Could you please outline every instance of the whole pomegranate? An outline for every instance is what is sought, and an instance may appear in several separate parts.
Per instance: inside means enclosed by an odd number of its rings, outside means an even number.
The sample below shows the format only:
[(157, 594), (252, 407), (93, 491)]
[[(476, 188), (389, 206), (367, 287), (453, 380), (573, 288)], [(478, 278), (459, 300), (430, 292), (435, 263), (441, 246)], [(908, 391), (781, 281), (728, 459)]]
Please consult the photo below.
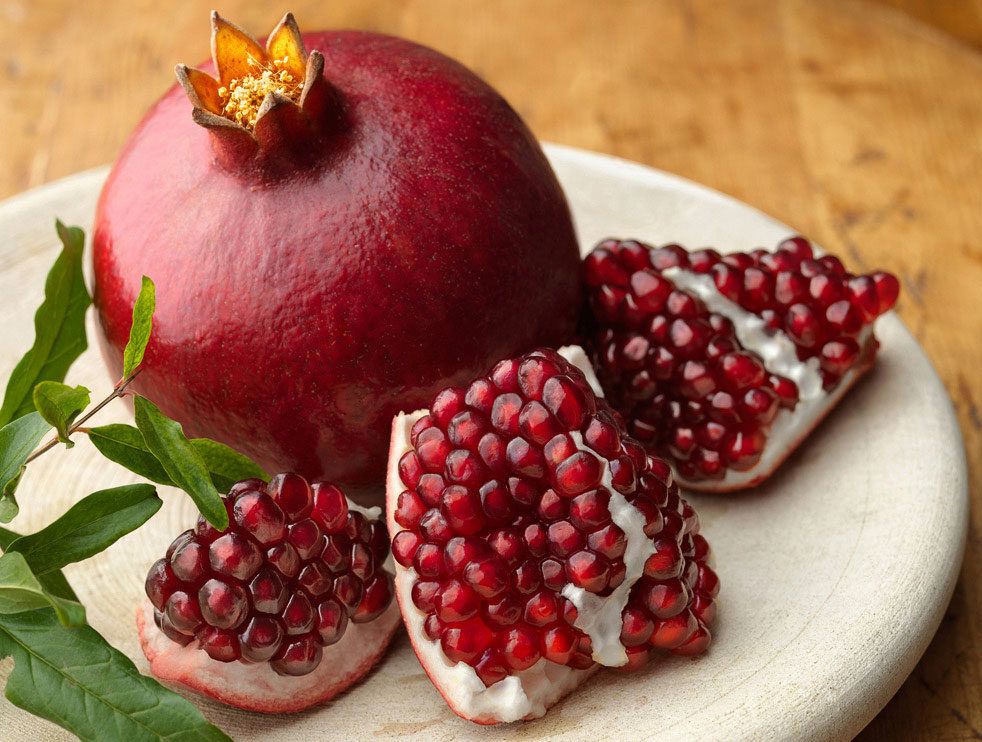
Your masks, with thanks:
[(262, 46), (241, 30), (213, 14), (213, 77), (205, 71), (178, 66), (180, 83), (157, 102), (131, 136), (102, 190), (94, 227), (95, 298), (104, 334), (102, 349), (112, 373), (119, 373), (141, 275), (153, 277), (158, 288), (154, 331), (136, 387), (194, 435), (215, 438), (235, 447), (271, 471), (291, 469), (307, 477), (367, 486), (383, 481), (392, 415), (425, 406), (440, 389), (471, 379), (498, 360), (540, 345), (560, 346), (573, 333), (579, 301), (579, 259), (571, 218), (560, 185), (532, 134), (502, 96), (462, 65), (424, 46), (371, 32), (331, 31), (301, 35), (288, 14)]

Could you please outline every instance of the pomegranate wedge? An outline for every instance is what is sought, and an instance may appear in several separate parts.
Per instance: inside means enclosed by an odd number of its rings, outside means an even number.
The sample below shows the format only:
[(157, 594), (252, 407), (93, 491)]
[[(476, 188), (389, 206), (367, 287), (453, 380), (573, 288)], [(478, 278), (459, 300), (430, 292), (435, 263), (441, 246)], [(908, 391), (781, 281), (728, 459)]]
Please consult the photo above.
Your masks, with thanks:
[(632, 669), (645, 664), (653, 648), (694, 655), (709, 646), (718, 582), (708, 563), (709, 549), (692, 508), (681, 499), (666, 462), (647, 455), (640, 444), (626, 436), (620, 417), (607, 406), (581, 349), (571, 348), (562, 351), (542, 350), (499, 362), (487, 376), (478, 377), (465, 388), (448, 388), (438, 394), (428, 410), (394, 418), (385, 501), (396, 571), (396, 596), (415, 651), (433, 683), (456, 714), (484, 725), (537, 717), (596, 670), (598, 664)]
[(363, 510), (348, 501), (339, 488), (327, 483), (309, 484), (297, 474), (280, 474), (269, 483), (248, 479), (234, 485), (225, 499), (230, 525), (224, 532), (217, 531), (199, 516), (197, 526), (175, 538), (164, 557), (152, 565), (146, 581), (147, 602), (138, 610), (137, 623), (143, 649), (155, 676), (244, 709), (270, 713), (298, 711), (333, 697), (363, 676), (379, 660), (399, 624), (391, 575), (381, 567), (388, 555), (388, 537), (378, 509)]
[(773, 253), (762, 249), (722, 256), (711, 248), (690, 252), (675, 244), (656, 248), (634, 241), (603, 240), (584, 261), (591, 313), (587, 323), (593, 360), (612, 405), (623, 414), (630, 432), (650, 450), (670, 460), (681, 483), (691, 489), (725, 492), (755, 485), (768, 477), (873, 363), (878, 345), (873, 333), (874, 320), (895, 305), (899, 290), (897, 278), (880, 270), (864, 276), (848, 273), (836, 256), (816, 256), (810, 243), (800, 236), (783, 241)]

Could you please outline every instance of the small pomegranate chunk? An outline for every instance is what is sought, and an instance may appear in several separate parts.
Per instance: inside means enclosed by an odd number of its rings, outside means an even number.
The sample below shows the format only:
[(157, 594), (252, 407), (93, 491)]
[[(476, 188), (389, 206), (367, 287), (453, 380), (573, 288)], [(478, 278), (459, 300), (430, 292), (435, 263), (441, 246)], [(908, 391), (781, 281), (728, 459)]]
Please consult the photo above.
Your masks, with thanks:
[[(419, 652), (419, 642), (434, 642), (449, 663), (467, 663), (486, 687), (546, 661), (570, 670), (591, 670), (596, 662), (640, 667), (652, 653), (626, 650), (629, 646), (694, 654), (707, 645), (718, 583), (708, 563), (708, 545), (698, 533), (698, 518), (681, 496), (666, 462), (651, 456), (627, 434), (620, 416), (598, 397), (584, 372), (555, 350), (541, 349), (501, 362), (462, 391), (454, 388), (438, 393), (429, 412), (395, 418), (387, 498), (399, 595), (404, 619), (424, 666), (433, 652)], [(616, 630), (601, 649), (582, 626), (581, 613), (608, 604), (623, 623), (621, 643)], [(652, 286), (643, 286), (653, 303), (664, 280), (652, 273)], [(736, 368), (733, 375), (755, 376), (763, 370)], [(473, 460), (464, 482), (458, 460)], [(439, 687), (442, 667), (426, 667)], [(405, 461), (425, 461), (425, 475)], [(511, 720), (489, 713), (482, 723)], [(480, 445), (490, 435), (501, 445)], [(619, 589), (618, 598), (603, 603)]]
[(350, 510), (345, 496), (336, 486), (326, 483), (310, 484), (297, 474), (279, 474), (268, 483), (254, 478), (236, 483), (223, 499), (231, 517), (228, 529), (219, 533), (200, 516), (197, 525), (176, 538), (164, 557), (152, 565), (146, 580), (146, 593), (154, 609), (154, 622), (168, 638), (184, 646), (197, 638), (200, 648), (217, 661), (267, 662), (278, 675), (305, 675), (318, 668), (324, 648), (340, 640), (348, 623), (366, 623), (383, 614), (393, 597), (392, 577), (380, 567), (388, 554), (388, 540), (382, 521), (369, 522), (362, 513)]
[[(773, 253), (760, 249), (721, 256), (710, 248), (689, 253), (678, 245), (654, 248), (635, 241), (604, 240), (589, 254), (584, 263), (590, 310), (586, 329), (593, 363), (614, 408), (625, 417), (629, 432), (653, 452), (670, 460), (683, 483), (696, 489), (725, 491), (755, 484), (768, 476), (858, 377), (872, 366), (878, 344), (871, 331), (873, 322), (896, 303), (900, 285), (895, 277), (881, 270), (865, 276), (848, 273), (838, 259), (830, 255), (816, 259), (811, 244), (800, 236), (784, 240)], [(777, 418), (789, 421), (776, 441), (768, 439)], [(763, 461), (768, 445), (776, 450)]]

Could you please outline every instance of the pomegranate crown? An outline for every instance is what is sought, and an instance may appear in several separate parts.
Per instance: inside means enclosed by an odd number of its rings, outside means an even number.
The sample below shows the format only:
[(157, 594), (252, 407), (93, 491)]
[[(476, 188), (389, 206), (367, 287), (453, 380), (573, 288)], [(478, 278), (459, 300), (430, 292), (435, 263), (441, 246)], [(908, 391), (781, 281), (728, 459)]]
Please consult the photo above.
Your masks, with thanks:
[(211, 50), (217, 77), (183, 64), (176, 65), (176, 76), (194, 107), (192, 119), (224, 142), (246, 150), (267, 149), (287, 138), (297, 140), (306, 132), (316, 130), (330, 104), (332, 89), (323, 76), (324, 57), (318, 50), (307, 52), (297, 24), (291, 13), (285, 14), (266, 40), (265, 47), (245, 31), (212, 11)]

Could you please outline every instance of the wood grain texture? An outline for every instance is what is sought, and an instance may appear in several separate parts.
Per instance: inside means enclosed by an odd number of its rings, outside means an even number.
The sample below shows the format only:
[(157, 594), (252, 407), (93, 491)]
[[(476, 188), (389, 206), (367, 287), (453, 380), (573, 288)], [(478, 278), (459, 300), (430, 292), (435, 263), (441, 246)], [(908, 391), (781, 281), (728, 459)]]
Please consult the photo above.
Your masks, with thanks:
[[(303, 27), (361, 27), (410, 37), (457, 57), (497, 86), (543, 139), (609, 152), (674, 172), (725, 191), (800, 229), (856, 267), (886, 267), (901, 276), (905, 287), (898, 311), (932, 358), (956, 405), (965, 437), (975, 499), (982, 498), (982, 322), (978, 288), (982, 279), (982, 62), (982, 3), (928, 0), (717, 2), (595, 2), (591, 0), (498, 1), (298, 0), (291, 4)], [(84, 4), (66, 0), (0, 0), (0, 198), (111, 159), (148, 106), (172, 80), (173, 63), (198, 61), (207, 54), (207, 14), (211, 3), (107, 0)], [(975, 511), (960, 584), (938, 635), (908, 682), (864, 733), (862, 740), (982, 740), (982, 517)], [(278, 18), (279, 6), (228, 0), (221, 11), (255, 32), (269, 30)]]

